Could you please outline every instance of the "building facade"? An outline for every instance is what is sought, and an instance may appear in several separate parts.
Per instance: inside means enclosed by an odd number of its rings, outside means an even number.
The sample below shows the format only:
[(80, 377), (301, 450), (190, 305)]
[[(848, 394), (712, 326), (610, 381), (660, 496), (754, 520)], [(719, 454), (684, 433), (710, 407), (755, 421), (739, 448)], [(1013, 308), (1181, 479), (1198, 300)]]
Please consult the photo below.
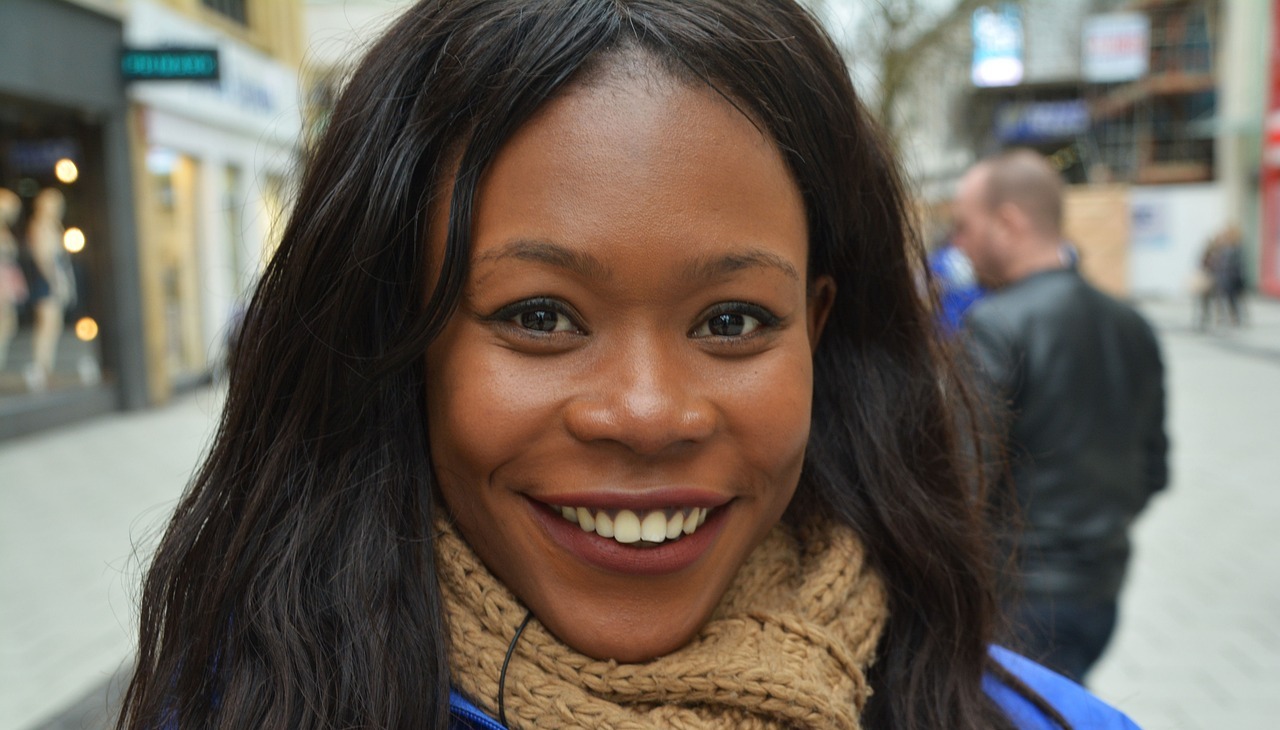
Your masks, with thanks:
[(121, 407), (139, 407), (146, 402), (147, 367), (143, 360), (135, 218), (132, 203), (133, 175), (128, 146), (128, 101), (115, 62), (123, 41), (124, 6), (106, 2), (73, 3), (56, 0), (6, 0), (0, 4), (0, 213), (0, 419), (0, 438), (47, 427)]
[[(905, 161), (918, 185), (932, 240), (946, 233), (946, 208), (959, 175), (977, 158), (1011, 147), (1030, 147), (1047, 155), (1069, 181), (1067, 234), (1083, 249), (1085, 271), (1107, 289), (1123, 296), (1186, 296), (1208, 240), (1233, 225), (1244, 231), (1248, 280), (1264, 292), (1280, 293), (1280, 253), (1273, 228), (1264, 230), (1262, 186), (1273, 166), (1263, 160), (1263, 125), (1267, 67), (1276, 2), (1270, 0), (1025, 0), (1012, 3), (991, 2), (951, 30), (956, 50), (927, 58), (894, 111)], [(901, 0), (896, 6), (914, 5), (923, 14), (938, 17), (957, 0)], [(847, 50), (856, 67), (866, 46), (853, 43)], [(842, 4), (842, 0), (823, 0), (822, 7)]]
[[(298, 68), (302, 57), (302, 14), (298, 0), (5, 0), (0, 3), (0, 439), (119, 409), (159, 404), (186, 387), (206, 382), (220, 366), (242, 301), (272, 249), (287, 203), (301, 127)], [(217, 77), (210, 79), (127, 80), (130, 51), (181, 52), (185, 48), (216, 57)]]
[(302, 56), (300, 5), (282, 0), (131, 0), (124, 36), (129, 48), (216, 48), (221, 74), (216, 82), (140, 81), (129, 86), (136, 215), (138, 219), (143, 312), (149, 401), (162, 402), (173, 393), (205, 380), (221, 365), (244, 299), (273, 248), (287, 205), (291, 176), (297, 161), (301, 126), (298, 66)]

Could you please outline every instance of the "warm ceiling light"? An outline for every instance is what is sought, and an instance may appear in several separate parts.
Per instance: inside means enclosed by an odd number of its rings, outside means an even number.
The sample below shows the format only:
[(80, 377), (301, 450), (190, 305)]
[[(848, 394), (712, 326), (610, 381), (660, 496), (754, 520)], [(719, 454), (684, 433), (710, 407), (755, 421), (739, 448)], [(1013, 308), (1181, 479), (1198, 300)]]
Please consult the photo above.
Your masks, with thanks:
[(77, 227), (72, 227), (65, 230), (63, 238), (63, 244), (65, 249), (71, 253), (78, 253), (84, 249), (86, 242), (86, 238), (82, 230)]
[(55, 174), (58, 180), (65, 184), (70, 184), (77, 181), (79, 173), (77, 165), (70, 158), (62, 158), (57, 161), (54, 168)]
[(85, 316), (78, 320), (75, 325), (75, 333), (78, 339), (87, 342), (94, 340), (98, 336), (99, 330), (99, 326), (93, 318)]

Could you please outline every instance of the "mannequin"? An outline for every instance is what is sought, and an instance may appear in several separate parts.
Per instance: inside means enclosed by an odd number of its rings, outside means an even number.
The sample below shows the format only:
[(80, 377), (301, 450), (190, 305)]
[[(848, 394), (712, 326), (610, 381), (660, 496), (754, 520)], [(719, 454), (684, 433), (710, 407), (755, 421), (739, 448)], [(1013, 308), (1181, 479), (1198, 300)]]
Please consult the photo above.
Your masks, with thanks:
[(26, 300), (28, 294), (26, 283), (18, 264), (19, 248), (11, 229), (20, 214), (22, 205), (19, 196), (8, 189), (0, 188), (0, 370), (7, 361), (8, 347), (17, 330), (17, 306)]
[(41, 278), (32, 285), (31, 297), (34, 313), (33, 361), (26, 374), (29, 389), (36, 391), (45, 390), (53, 369), (58, 341), (64, 325), (65, 310), (74, 302), (74, 286), (63, 245), (64, 230), (62, 220), (65, 208), (65, 199), (61, 191), (48, 187), (37, 195), (34, 202), (33, 214), (28, 227), (28, 244), (36, 270)]

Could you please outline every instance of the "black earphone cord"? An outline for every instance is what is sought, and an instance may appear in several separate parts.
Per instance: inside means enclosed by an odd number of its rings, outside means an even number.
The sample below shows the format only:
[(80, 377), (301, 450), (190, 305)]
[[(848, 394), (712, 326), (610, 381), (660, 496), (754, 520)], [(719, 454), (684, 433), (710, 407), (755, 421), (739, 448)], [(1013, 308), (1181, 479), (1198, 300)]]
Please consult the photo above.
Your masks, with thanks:
[(532, 611), (527, 611), (525, 617), (517, 629), (508, 647), (500, 672), (498, 687), (498, 721), (504, 727), (508, 727), (505, 712), (504, 692), (507, 669), (517, 644), (523, 632), (533, 617)]

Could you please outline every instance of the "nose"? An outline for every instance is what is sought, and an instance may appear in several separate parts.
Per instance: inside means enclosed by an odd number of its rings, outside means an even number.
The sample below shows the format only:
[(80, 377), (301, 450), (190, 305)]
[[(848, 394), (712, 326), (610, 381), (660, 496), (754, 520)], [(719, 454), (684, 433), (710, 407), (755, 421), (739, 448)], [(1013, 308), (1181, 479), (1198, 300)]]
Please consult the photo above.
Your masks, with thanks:
[(585, 442), (615, 442), (637, 454), (650, 456), (709, 440), (717, 428), (717, 408), (697, 367), (679, 354), (680, 345), (654, 343), (651, 338), (632, 346), (612, 354), (596, 367), (581, 395), (572, 400), (565, 410), (565, 425), (574, 437)]

